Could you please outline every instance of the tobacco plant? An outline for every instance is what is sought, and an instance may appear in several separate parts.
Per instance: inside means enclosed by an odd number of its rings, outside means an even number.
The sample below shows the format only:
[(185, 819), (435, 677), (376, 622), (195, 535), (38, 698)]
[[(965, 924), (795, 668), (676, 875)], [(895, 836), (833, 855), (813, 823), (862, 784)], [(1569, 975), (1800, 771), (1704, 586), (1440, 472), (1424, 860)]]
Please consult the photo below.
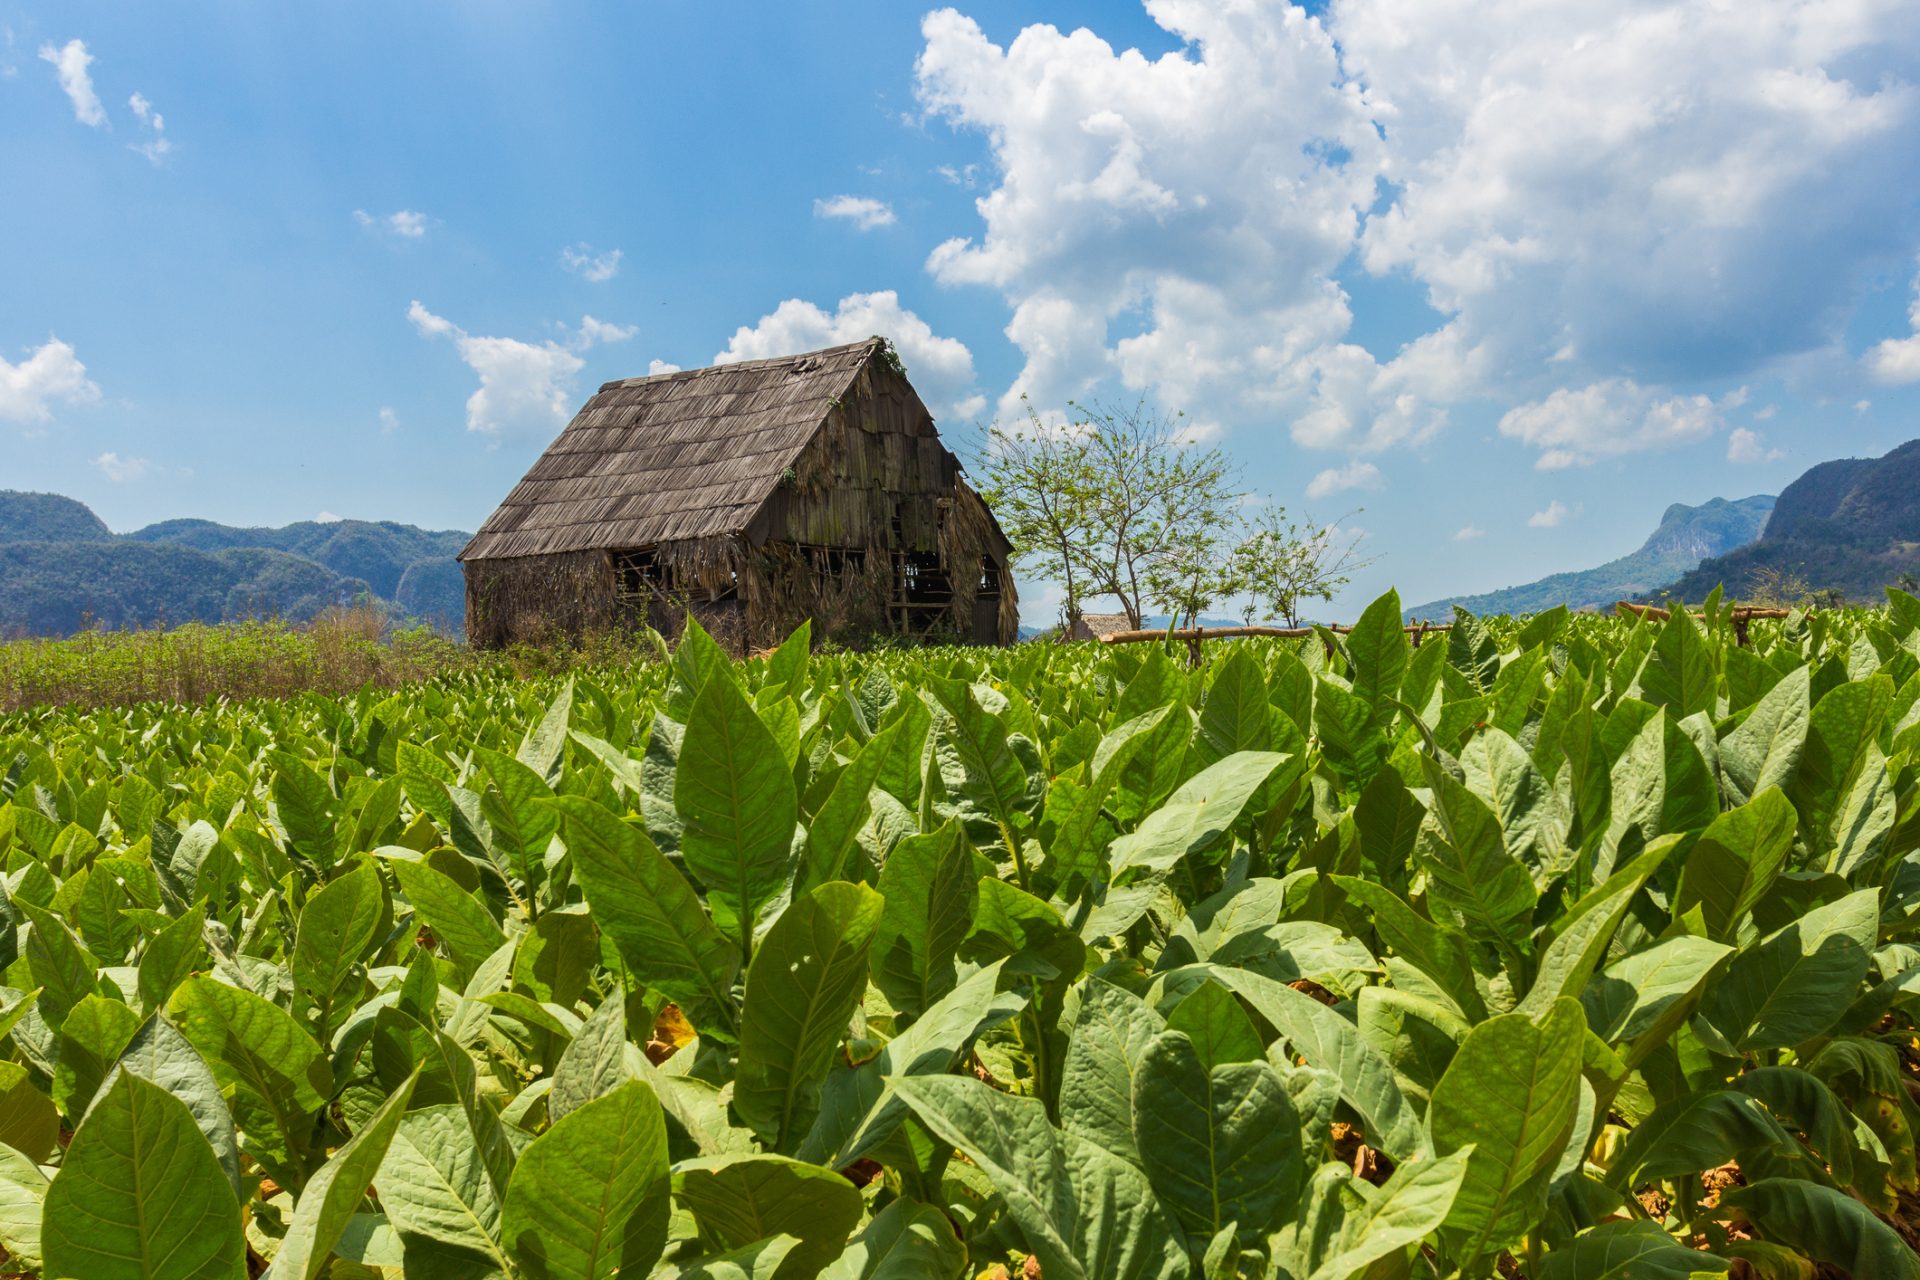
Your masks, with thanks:
[(480, 668), (389, 693), (16, 714), (0, 720), (0, 1270), (64, 1280), (710, 1277), (951, 1280), (1003, 1268), (1056, 1280), (1682, 1277), (1695, 1275), (1916, 1277), (1915, 1015), (1920, 965), (1920, 602), (1894, 591), (1885, 610), (1794, 616), (1738, 644), (1716, 597), (1698, 617), (1473, 619), (1412, 645), (1389, 593), (1348, 634), (1214, 644), (1199, 669), (1160, 645), (812, 654), (805, 628), (772, 654), (738, 664), (693, 625), (667, 661), (526, 682)]

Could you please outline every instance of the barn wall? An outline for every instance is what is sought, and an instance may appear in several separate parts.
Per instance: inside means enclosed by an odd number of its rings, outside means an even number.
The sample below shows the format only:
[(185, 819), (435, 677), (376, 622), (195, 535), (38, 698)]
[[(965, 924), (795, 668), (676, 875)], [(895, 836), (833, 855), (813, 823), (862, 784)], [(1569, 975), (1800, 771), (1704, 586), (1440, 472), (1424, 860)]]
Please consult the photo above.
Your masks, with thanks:
[[(931, 417), (906, 379), (878, 358), (866, 365), (801, 456), (790, 477), (768, 498), (749, 536), (761, 548), (787, 543), (805, 547), (864, 548), (867, 552), (866, 578), (854, 602), (856, 625), (869, 630), (890, 630), (885, 608), (894, 595), (893, 552), (935, 555), (953, 587), (953, 602), (939, 630), (951, 639), (1008, 644), (1018, 635), (1017, 596), (1008, 560), (1008, 548), (982, 502), (962, 480), (958, 461), (940, 440)], [(768, 598), (765, 616), (750, 607), (756, 636), (809, 616), (803, 593), (781, 591)], [(1002, 599), (983, 610), (975, 609), (982, 559), (990, 557), (1001, 567)]]
[(466, 633), (470, 644), (483, 648), (493, 648), (517, 642), (542, 643), (559, 636), (572, 637), (613, 629), (620, 621), (610, 563), (604, 552), (586, 551), (553, 555), (466, 561)]
[[(898, 560), (905, 555), (932, 557), (947, 574), (953, 597), (946, 609), (915, 611), (916, 620), (934, 623), (929, 638), (1007, 644), (1018, 636), (1017, 598), (1006, 542), (980, 498), (963, 481), (957, 460), (939, 439), (931, 417), (904, 377), (881, 356), (868, 362), (743, 534), (661, 544), (653, 549), (671, 585), (649, 600), (622, 600), (617, 592), (611, 551), (641, 548), (608, 548), (544, 556), (466, 562), (469, 639), (479, 647), (570, 638), (647, 623), (670, 638), (678, 634), (689, 611), (727, 647), (737, 652), (776, 645), (809, 618), (815, 637), (853, 643), (898, 629)], [(1000, 599), (978, 598), (983, 558), (1000, 566)]]

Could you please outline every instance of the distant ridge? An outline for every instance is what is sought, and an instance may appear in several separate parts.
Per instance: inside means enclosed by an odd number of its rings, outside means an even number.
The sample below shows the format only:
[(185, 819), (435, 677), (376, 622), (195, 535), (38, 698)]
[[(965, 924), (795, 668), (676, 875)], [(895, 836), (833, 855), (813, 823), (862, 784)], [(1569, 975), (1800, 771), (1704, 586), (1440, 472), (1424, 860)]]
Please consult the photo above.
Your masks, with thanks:
[(370, 602), (396, 619), (417, 619), (456, 629), (463, 622), (465, 585), (454, 556), (470, 535), (457, 531), (432, 531), (393, 522), (300, 522), (280, 528), (238, 528), (198, 519), (166, 521), (117, 536), (85, 504), (60, 495), (0, 490), (0, 636), (63, 636), (91, 627), (118, 628), (269, 617), (302, 622), (333, 606)]
[(1759, 540), (1704, 561), (1666, 586), (1669, 593), (1685, 600), (1701, 600), (1716, 586), (1723, 586), (1730, 598), (1749, 598), (1758, 590), (1780, 590), (1784, 582), (1793, 581), (1796, 590), (1839, 593), (1851, 602), (1882, 603), (1884, 586), (1900, 584), (1904, 576), (1920, 574), (1920, 439), (1900, 445), (1880, 458), (1835, 460), (1815, 465), (1782, 491)]
[(1760, 494), (1735, 501), (1717, 497), (1695, 507), (1677, 503), (1668, 507), (1655, 531), (1638, 550), (1592, 569), (1558, 573), (1534, 582), (1482, 594), (1447, 597), (1406, 609), (1407, 618), (1444, 619), (1456, 603), (1474, 614), (1517, 614), (1537, 612), (1563, 604), (1573, 609), (1598, 609), (1654, 591), (1708, 559), (1743, 546), (1757, 538), (1775, 509), (1775, 497)]

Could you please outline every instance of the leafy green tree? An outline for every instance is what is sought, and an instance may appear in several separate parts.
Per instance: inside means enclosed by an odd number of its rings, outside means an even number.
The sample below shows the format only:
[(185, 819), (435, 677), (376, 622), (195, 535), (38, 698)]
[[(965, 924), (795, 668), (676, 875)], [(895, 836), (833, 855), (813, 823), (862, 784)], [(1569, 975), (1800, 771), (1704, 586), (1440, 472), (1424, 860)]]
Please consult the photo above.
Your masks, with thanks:
[(1134, 627), (1142, 625), (1144, 600), (1159, 599), (1177, 613), (1202, 596), (1215, 597), (1226, 584), (1214, 560), (1243, 495), (1236, 489), (1237, 469), (1222, 451), (1195, 443), (1182, 413), (1160, 410), (1143, 399), (1130, 406), (1073, 406), (1080, 419), (1074, 424), (1087, 442), (1094, 483), (1089, 594), (1116, 596)]
[(1095, 472), (1091, 442), (1079, 430), (1050, 426), (1028, 405), (1026, 425), (1013, 427), (991, 426), (976, 461), (981, 493), (1011, 542), (1019, 565), (1061, 585), (1066, 593), (1061, 611), (1069, 633), (1079, 616), (1092, 560), (1088, 545), (1094, 525)]
[(1148, 567), (1145, 582), (1148, 599), (1172, 618), (1175, 626), (1194, 626), (1202, 613), (1241, 590), (1242, 579), (1233, 541), (1238, 528), (1238, 517), (1226, 506), (1216, 505), (1198, 513), (1174, 530), (1173, 539), (1161, 556)]
[(1237, 585), (1246, 594), (1242, 617), (1249, 625), (1258, 617), (1277, 617), (1290, 626), (1299, 626), (1304, 604), (1315, 599), (1330, 603), (1339, 588), (1348, 584), (1353, 574), (1376, 561), (1360, 552), (1361, 536), (1339, 529), (1343, 516), (1323, 526), (1308, 516), (1295, 521), (1281, 505), (1268, 503), (1249, 522), (1249, 531), (1232, 553)]

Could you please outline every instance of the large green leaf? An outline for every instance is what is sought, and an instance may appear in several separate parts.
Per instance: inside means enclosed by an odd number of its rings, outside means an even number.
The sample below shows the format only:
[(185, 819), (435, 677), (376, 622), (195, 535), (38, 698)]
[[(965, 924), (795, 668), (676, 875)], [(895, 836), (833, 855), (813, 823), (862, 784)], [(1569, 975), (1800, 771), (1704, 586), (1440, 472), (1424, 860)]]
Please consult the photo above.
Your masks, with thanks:
[(1112, 848), (1112, 874), (1116, 877), (1136, 868), (1163, 874), (1188, 855), (1201, 853), (1217, 846), (1238, 818), (1257, 788), (1292, 757), (1272, 752), (1238, 752), (1209, 766), (1176, 789), (1137, 829), (1115, 841)]
[(42, 1266), (42, 1234), (45, 1198), (50, 1184), (46, 1176), (34, 1161), (10, 1146), (0, 1145), (0, 1248), (30, 1271), (39, 1272)]
[(1400, 1166), (1378, 1190), (1350, 1186), (1360, 1205), (1350, 1207), (1342, 1196), (1338, 1223), (1323, 1248), (1323, 1260), (1314, 1267), (1308, 1280), (1351, 1280), (1371, 1273), (1371, 1268), (1382, 1259), (1403, 1252), (1432, 1234), (1445, 1220), (1467, 1172), (1471, 1149), (1435, 1159), (1423, 1160)]
[(1089, 978), (1076, 990), (1077, 1010), (1067, 1030), (1066, 1052), (1061, 1074), (1059, 1108), (1063, 1127), (1133, 1163), (1141, 1163), (1134, 1139), (1133, 1100), (1136, 1080), (1145, 1050), (1166, 1027), (1160, 1016), (1132, 993), (1097, 978)]
[(1803, 664), (1772, 686), (1735, 729), (1720, 742), (1720, 759), (1726, 783), (1735, 800), (1743, 803), (1770, 788), (1787, 786), (1793, 779), (1807, 738), (1811, 708), (1810, 668)]
[(1717, 678), (1711, 649), (1691, 615), (1685, 609), (1675, 609), (1662, 629), (1639, 676), (1643, 698), (1654, 705), (1665, 707), (1676, 721), (1701, 711), (1712, 712), (1715, 708)]
[(1168, 1017), (1168, 1028), (1185, 1034), (1191, 1041), (1200, 1061), (1209, 1069), (1228, 1063), (1261, 1062), (1265, 1060), (1265, 1045), (1259, 1032), (1235, 996), (1219, 983), (1207, 980), (1181, 998)]
[(835, 881), (818, 887), (791, 903), (763, 938), (747, 974), (734, 1099), (739, 1115), (771, 1146), (784, 1150), (802, 1135), (818, 1113), (820, 1088), (854, 1007), (866, 987), (868, 954), (885, 905), (881, 895), (863, 885)]
[(875, 1215), (848, 1244), (845, 1253), (823, 1273), (823, 1280), (953, 1280), (967, 1261), (967, 1252), (946, 1215), (935, 1207), (906, 1200), (895, 1200)]
[[(279, 1143), (264, 1154), (281, 1159), (298, 1158), (310, 1144), (311, 1116), (325, 1104), (332, 1091), (331, 1071), (319, 1045), (284, 1010), (257, 996), (208, 977), (194, 977), (179, 985), (170, 1004), (171, 1019), (211, 1068), (223, 1087), (243, 1090), (264, 1107), (278, 1133)], [(269, 1134), (249, 1133), (248, 1149), (259, 1155)]]
[(233, 1188), (187, 1107), (156, 1085), (123, 1071), (89, 1111), (46, 1194), (42, 1246), (47, 1274), (87, 1280), (236, 1280), (244, 1274), (245, 1247)]
[(1897, 1233), (1856, 1200), (1838, 1191), (1795, 1179), (1766, 1179), (1724, 1192), (1721, 1203), (1745, 1216), (1766, 1239), (1785, 1244), (1813, 1259), (1834, 1265), (1859, 1279), (1913, 1280), (1920, 1275), (1920, 1259)]
[(156, 1085), (187, 1106), (201, 1132), (205, 1136), (238, 1195), (241, 1189), (237, 1139), (232, 1116), (215, 1072), (187, 1038), (164, 1017), (156, 1015), (147, 1019), (130, 1041), (117, 1064), (120, 1070), (130, 1072)]
[(1703, 938), (1678, 934), (1615, 962), (1589, 982), (1582, 996), (1593, 1031), (1609, 1044), (1640, 1040), (1643, 1045), (1628, 1057), (1627, 1066), (1636, 1067), (1646, 1052), (1658, 1047), (1691, 1009), (1708, 978), (1733, 951), (1732, 947)]
[(309, 1181), (297, 1201), (278, 1252), (264, 1280), (316, 1280), (328, 1267), (328, 1260), (373, 1181), (410, 1102), (418, 1073), (407, 1079)]
[(276, 817), (287, 834), (291, 850), (311, 859), (324, 870), (332, 863), (337, 800), (326, 780), (297, 757), (285, 751), (276, 750), (266, 753), (272, 767), (270, 787)]
[(1767, 786), (1746, 803), (1718, 814), (1702, 833), (1688, 855), (1672, 911), (1677, 919), (1698, 908), (1710, 938), (1730, 942), (1740, 921), (1767, 892), (1783, 868), (1792, 848), (1798, 816), (1787, 796), (1775, 786)]
[(1354, 1024), (1334, 1010), (1280, 982), (1242, 970), (1215, 967), (1211, 976), (1241, 996), (1280, 1033), (1294, 1053), (1305, 1059), (1306, 1065), (1332, 1073), (1340, 1082), (1342, 1096), (1364, 1119), (1368, 1142), (1398, 1161), (1415, 1158), (1428, 1152), (1429, 1144), (1418, 1114), (1399, 1087), (1392, 1064), (1368, 1044)]
[(976, 971), (879, 1050), (871, 1060), (833, 1069), (822, 1092), (821, 1114), (795, 1154), (806, 1161), (841, 1169), (863, 1156), (889, 1136), (905, 1114), (906, 1106), (895, 1097), (887, 1080), (899, 1076), (945, 1073), (977, 1032), (1018, 1012), (1026, 1002), (1022, 995), (995, 991), (1004, 963), (996, 963)]
[(58, 1143), (61, 1131), (60, 1112), (50, 1097), (36, 1083), (27, 1068), (16, 1062), (0, 1062), (0, 1143), (17, 1151), (34, 1163), (47, 1159)]
[(1141, 1169), (1091, 1143), (1053, 1128), (1039, 1099), (1003, 1095), (979, 1081), (950, 1075), (897, 1079), (894, 1087), (933, 1133), (965, 1154), (1006, 1202), (1008, 1212), (1049, 1280), (1175, 1280), (1189, 1275), (1189, 1262), (1175, 1227), (1162, 1210)]
[(393, 1227), (405, 1234), (471, 1253), (506, 1271), (512, 1266), (500, 1245), (500, 1206), (463, 1109), (452, 1103), (413, 1110), (403, 1117), (373, 1181), (383, 1210)]
[(140, 1027), (140, 1018), (128, 1005), (91, 994), (76, 1004), (62, 1024), (59, 1039), (59, 1057), (52, 1084), (52, 1097), (57, 1106), (75, 1122), (94, 1097), (112, 1067)]
[(563, 1116), (519, 1155), (508, 1190), (501, 1223), (504, 1240), (531, 1280), (601, 1280), (616, 1273), (645, 1275), (666, 1242), (669, 1202), (666, 1127), (659, 1104), (645, 1082), (631, 1080)]
[(1680, 1244), (1651, 1221), (1607, 1222), (1551, 1252), (1542, 1270), (1541, 1280), (1688, 1280), (1701, 1275), (1723, 1274), (1730, 1268), (1726, 1260)]
[(1628, 1190), (1652, 1181), (1684, 1179), (1735, 1160), (1759, 1167), (1763, 1160), (1798, 1159), (1799, 1146), (1767, 1108), (1748, 1094), (1727, 1090), (1710, 1090), (1677, 1097), (1661, 1106), (1636, 1126), (1608, 1169), (1608, 1181), (1619, 1190)]
[(1580, 998), (1632, 900), (1681, 839), (1675, 835), (1658, 841), (1571, 907), (1559, 923), (1553, 940), (1541, 955), (1533, 985), (1516, 1010), (1536, 1019), (1542, 1018), (1555, 1001), (1563, 996)]
[(1485, 1008), (1476, 984), (1472, 958), (1465, 939), (1420, 914), (1388, 888), (1358, 877), (1335, 875), (1330, 878), (1347, 896), (1372, 911), (1376, 931), (1397, 955), (1408, 961), (1457, 1004), (1462, 1012), (1470, 1016), (1484, 1016)]
[(673, 1169), (674, 1196), (696, 1221), (702, 1241), (722, 1250), (736, 1250), (783, 1233), (800, 1239), (775, 1273), (782, 1280), (809, 1280), (841, 1254), (862, 1213), (862, 1198), (852, 1184), (835, 1172), (779, 1156), (755, 1155), (684, 1161)]
[(21, 953), (39, 991), (38, 1007), (47, 1024), (57, 1031), (73, 1006), (98, 988), (97, 966), (78, 939), (60, 918), (53, 913), (16, 899), (12, 906), (30, 922)]
[(878, 888), (886, 903), (873, 942), (873, 981), (896, 1007), (910, 1014), (920, 1013), (952, 989), (958, 977), (955, 963), (959, 948), (972, 926), (980, 878), (963, 831), (956, 823), (928, 835), (907, 837), (894, 846), (880, 875)]
[(745, 946), (759, 912), (787, 884), (797, 813), (793, 776), (784, 752), (727, 671), (710, 677), (694, 701), (679, 755), (674, 784), (674, 806), (683, 826), (680, 849), (690, 872), (705, 886), (713, 919), (722, 933)]
[(463, 978), (469, 977), (502, 945), (506, 936), (484, 905), (451, 877), (423, 862), (400, 860), (392, 864), (401, 889), (417, 913), (461, 969)]
[[(291, 966), (296, 985), (308, 1000), (323, 1007), (328, 1006), (372, 941), (382, 913), (382, 888), (379, 876), (371, 861), (362, 860), (348, 873), (333, 880), (308, 897), (300, 913)], [(411, 869), (424, 870), (424, 864), (404, 864)]]
[(1230, 646), (1226, 658), (1217, 666), (1198, 715), (1195, 745), (1209, 764), (1240, 751), (1270, 751), (1274, 749), (1272, 717), (1276, 712), (1269, 702), (1267, 680), (1246, 646)]
[(1015, 833), (1027, 825), (1033, 780), (1020, 748), (1032, 745), (1009, 731), (1002, 717), (986, 710), (971, 685), (942, 681), (921, 692), (933, 715), (931, 762), (947, 800), (942, 812), (958, 818), (984, 839), (1018, 839)]
[(1534, 1229), (1545, 1210), (1548, 1182), (1575, 1126), (1586, 1019), (1579, 1003), (1560, 997), (1538, 1022), (1521, 1013), (1498, 1016), (1478, 1025), (1468, 1035), (1434, 1091), (1428, 1114), (1434, 1149), (1443, 1156), (1472, 1147), (1465, 1176), (1446, 1220), (1455, 1255), (1464, 1260), (1482, 1257), (1506, 1247)]
[(1879, 925), (1878, 890), (1864, 889), (1811, 911), (1735, 956), (1721, 981), (1715, 983), (1700, 1011), (1705, 1021), (1736, 1052), (1793, 1047), (1825, 1031), (1841, 1017), (1868, 969)]
[(1420, 841), (1415, 854), (1429, 876), (1429, 905), (1444, 908), (1459, 925), (1478, 938), (1511, 944), (1524, 935), (1525, 925), (1534, 908), (1537, 892), (1529, 870), (1508, 849), (1497, 817), (1487, 803), (1430, 757), (1422, 756), (1422, 765), (1432, 793), (1435, 825)]
[(1306, 1173), (1297, 1116), (1282, 1081), (1263, 1060), (1209, 1067), (1186, 1034), (1169, 1029), (1145, 1048), (1135, 1077), (1132, 1116), (1135, 1144), (1151, 1188), (1180, 1224), (1189, 1241), (1207, 1241), (1223, 1229), (1234, 1228), (1236, 1240), (1245, 1247), (1263, 1236), (1298, 1195)]
[(1876, 741), (1894, 694), (1892, 677), (1882, 672), (1866, 680), (1842, 683), (1815, 701), (1808, 723), (1805, 749), (1786, 788), (1802, 819), (1802, 831), (1810, 843), (1824, 847), (1832, 821), (1866, 760), (1868, 747)]
[(565, 815), (566, 842), (584, 891), (598, 923), (638, 981), (674, 1000), (703, 1034), (731, 1040), (735, 1032), (732, 987), (739, 965), (739, 952), (721, 937), (689, 884), (645, 834), (609, 810), (582, 797), (562, 796), (555, 801)]
[(1369, 604), (1346, 637), (1346, 647), (1353, 663), (1351, 678), (1352, 691), (1368, 708), (1374, 727), (1384, 727), (1393, 718), (1396, 699), (1411, 656), (1410, 646), (1404, 631), (1399, 597), (1396, 591), (1390, 590)]

